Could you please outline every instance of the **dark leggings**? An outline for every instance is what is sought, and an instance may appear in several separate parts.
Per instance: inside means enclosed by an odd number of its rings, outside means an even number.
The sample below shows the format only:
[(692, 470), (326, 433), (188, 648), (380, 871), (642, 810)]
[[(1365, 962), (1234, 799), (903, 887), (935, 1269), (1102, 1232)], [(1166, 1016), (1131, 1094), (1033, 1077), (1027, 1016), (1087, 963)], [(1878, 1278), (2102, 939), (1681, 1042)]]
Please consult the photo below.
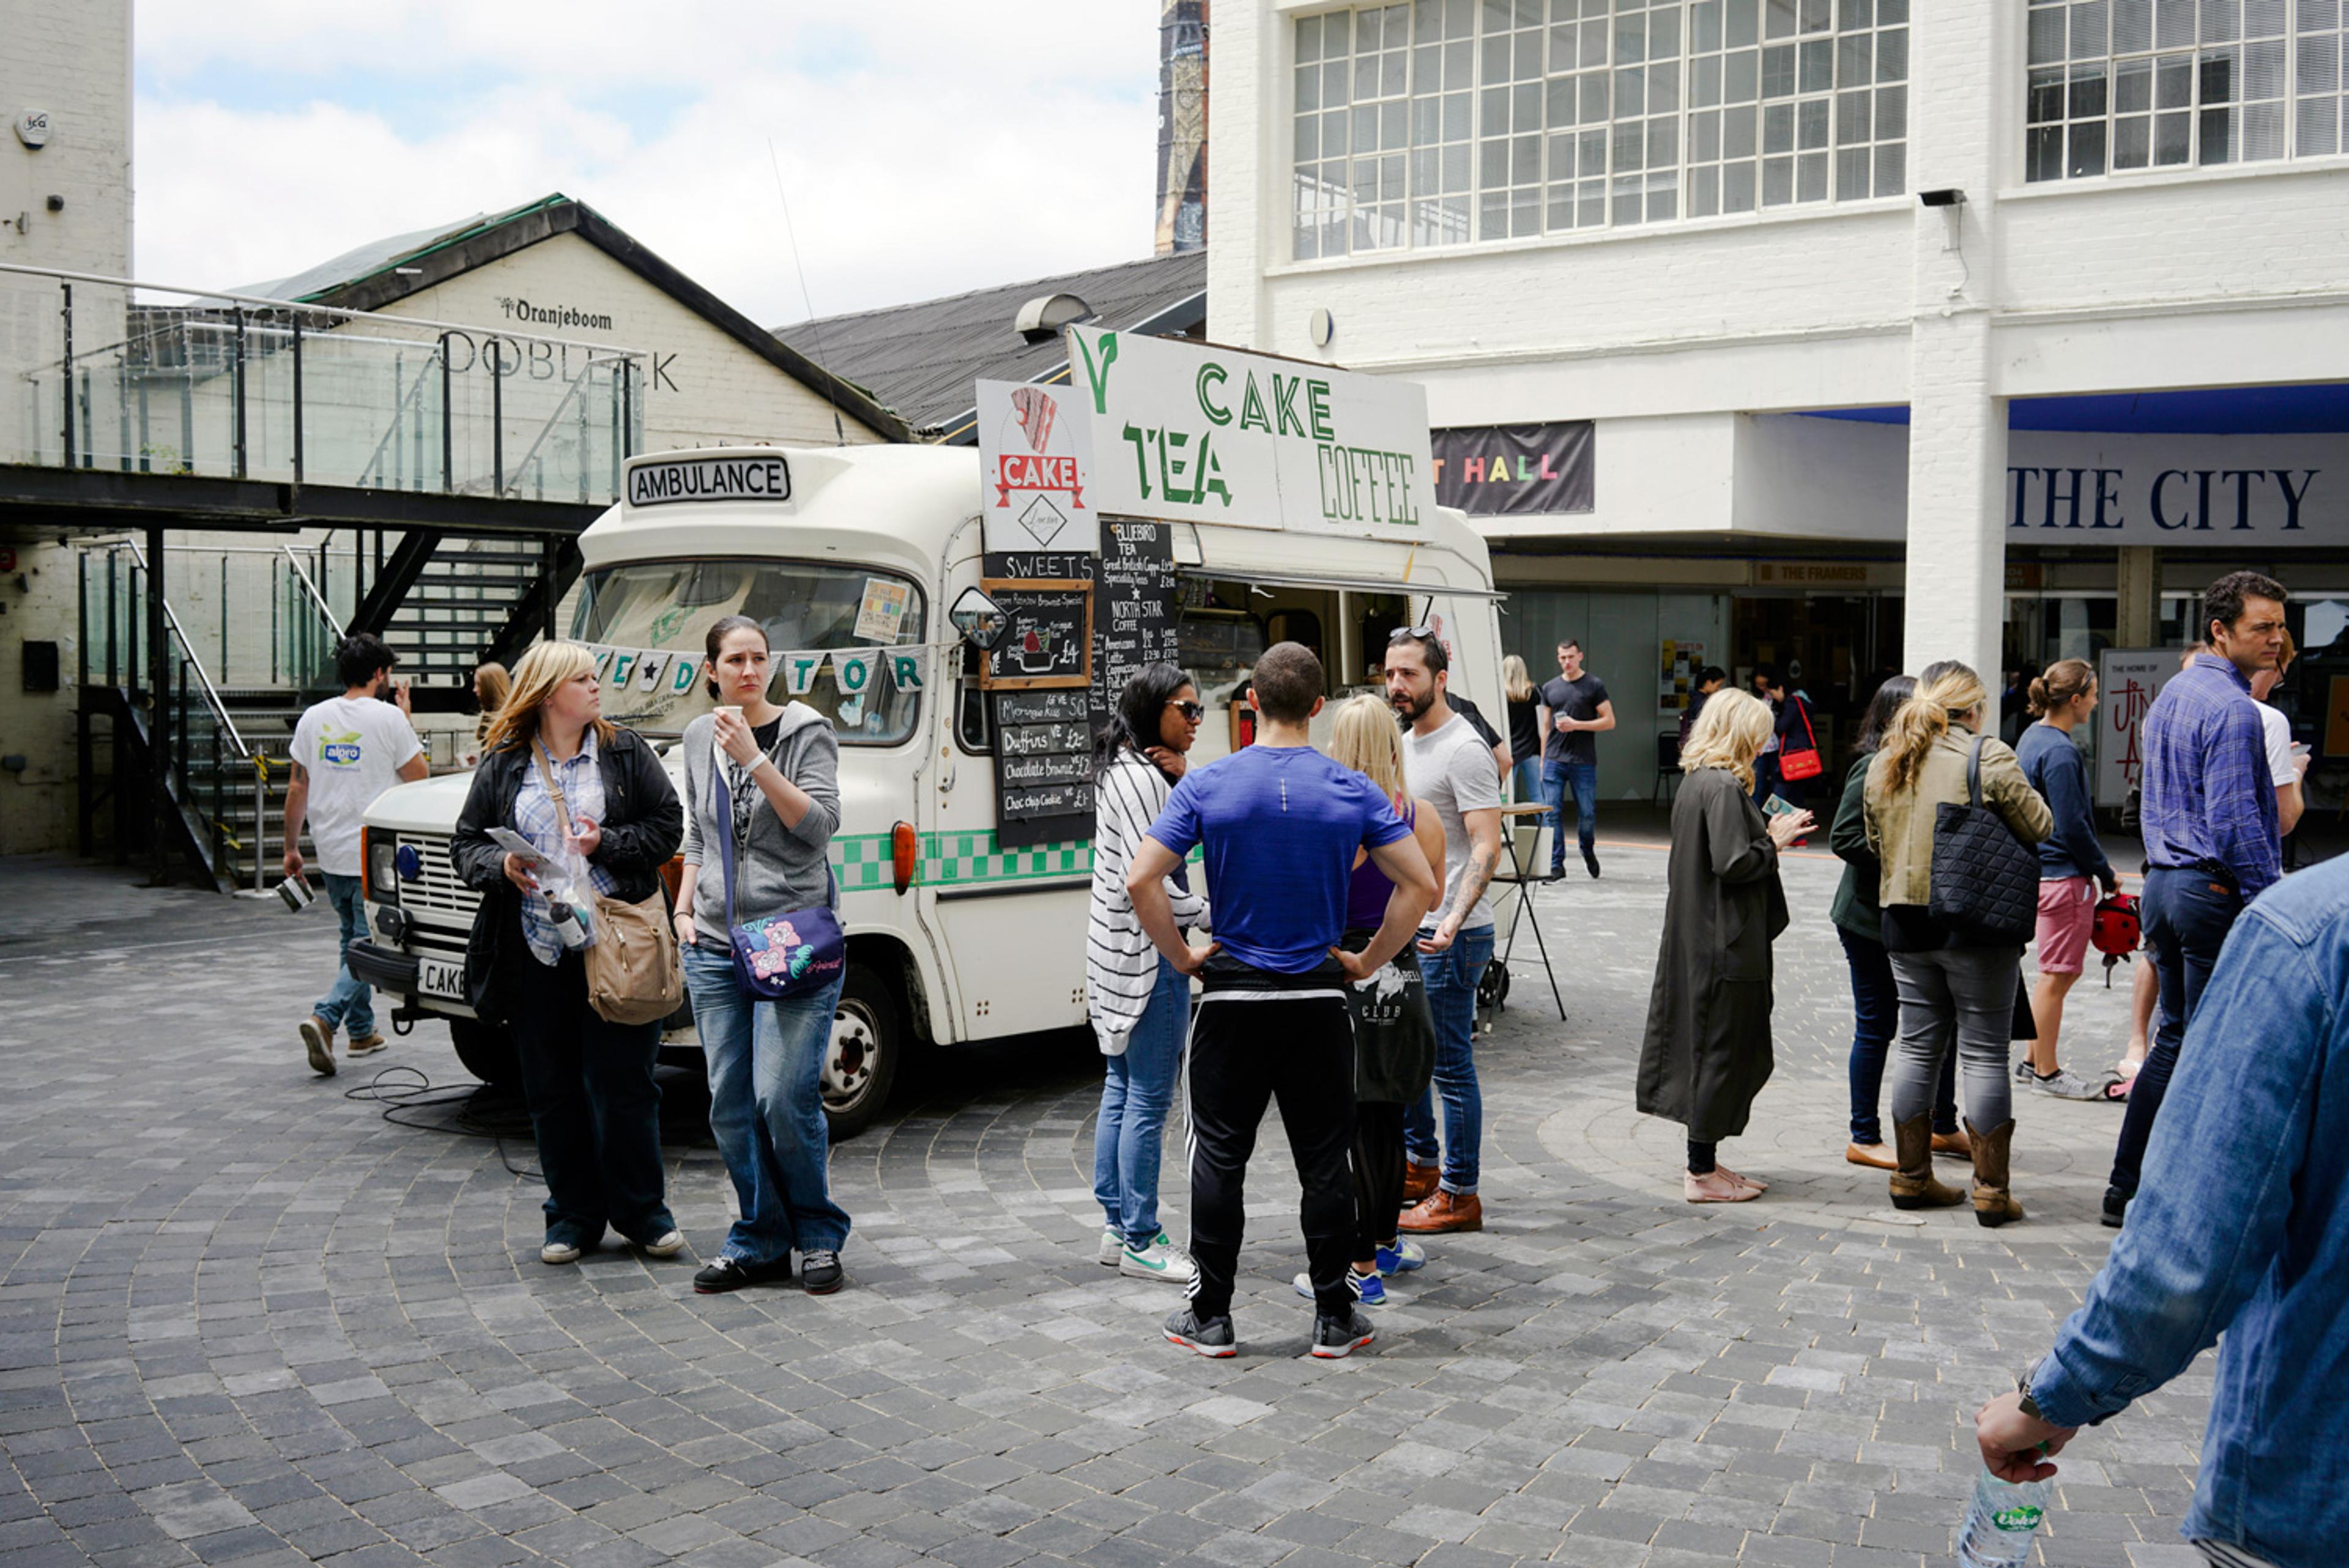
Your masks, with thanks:
[(1700, 1178), (1713, 1173), (1716, 1168), (1717, 1142), (1702, 1142), (1692, 1139), (1687, 1142), (1687, 1171), (1692, 1176)]
[(1353, 1261), (1371, 1260), (1378, 1246), (1395, 1241), (1404, 1179), (1403, 1106), (1401, 1102), (1357, 1101), (1352, 1149), (1353, 1180), (1359, 1231)]

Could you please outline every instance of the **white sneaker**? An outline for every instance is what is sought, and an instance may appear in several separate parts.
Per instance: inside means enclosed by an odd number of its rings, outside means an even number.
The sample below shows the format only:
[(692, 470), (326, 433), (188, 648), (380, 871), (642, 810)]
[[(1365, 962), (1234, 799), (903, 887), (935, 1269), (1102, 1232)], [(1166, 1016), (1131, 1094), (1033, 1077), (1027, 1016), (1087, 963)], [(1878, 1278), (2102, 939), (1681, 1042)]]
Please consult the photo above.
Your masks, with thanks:
[(1161, 1280), (1187, 1284), (1195, 1270), (1192, 1259), (1174, 1244), (1163, 1231), (1147, 1247), (1138, 1251), (1129, 1246), (1122, 1247), (1118, 1267), (1121, 1273), (1131, 1277)]
[(1103, 1228), (1097, 1248), (1096, 1260), (1100, 1265), (1115, 1268), (1119, 1265), (1125, 1243), (1122, 1232), (1113, 1228)]
[(2036, 1080), (2036, 1074), (2029, 1056), (2025, 1055), (2014, 1064), (2013, 1077), (2018, 1084), (2028, 1085)]
[(2090, 1083), (2066, 1068), (2063, 1068), (2053, 1078), (2042, 1079), (2033, 1072), (2031, 1081), (2038, 1091), (2057, 1097), (2077, 1100), (2091, 1100), (2104, 1098), (2102, 1085)]
[(558, 1241), (547, 1241), (542, 1247), (540, 1254), (543, 1264), (554, 1265), (575, 1263), (583, 1256), (583, 1250), (575, 1244)]
[(655, 1240), (642, 1244), (643, 1251), (649, 1256), (659, 1260), (674, 1257), (684, 1250), (686, 1240), (679, 1230), (671, 1229)]

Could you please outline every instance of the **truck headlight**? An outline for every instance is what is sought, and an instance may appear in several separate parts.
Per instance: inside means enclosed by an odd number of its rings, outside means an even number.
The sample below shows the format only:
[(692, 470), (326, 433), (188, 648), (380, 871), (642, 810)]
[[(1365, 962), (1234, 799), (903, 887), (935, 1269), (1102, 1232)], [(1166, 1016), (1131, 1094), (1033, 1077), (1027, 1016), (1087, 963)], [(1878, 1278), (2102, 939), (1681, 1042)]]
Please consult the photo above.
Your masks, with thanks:
[(396, 906), (399, 901), (397, 859), (399, 847), (395, 835), (390, 832), (368, 828), (363, 830), (363, 862), (366, 872), (366, 896), (373, 902)]

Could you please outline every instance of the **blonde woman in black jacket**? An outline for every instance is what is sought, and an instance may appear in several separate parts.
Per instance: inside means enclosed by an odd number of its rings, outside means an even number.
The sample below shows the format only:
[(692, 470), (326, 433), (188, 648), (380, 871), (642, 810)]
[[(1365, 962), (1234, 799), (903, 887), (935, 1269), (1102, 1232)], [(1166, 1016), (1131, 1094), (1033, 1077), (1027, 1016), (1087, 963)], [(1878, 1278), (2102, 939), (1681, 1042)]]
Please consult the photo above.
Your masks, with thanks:
[[(649, 743), (603, 719), (594, 657), (579, 644), (549, 641), (532, 648), (514, 672), (512, 688), (486, 732), (483, 756), (452, 838), (450, 856), (459, 878), (483, 895), (468, 950), (468, 998), (484, 1022), (509, 1027), (520, 1059), (539, 1159), (548, 1188), (543, 1262), (569, 1264), (597, 1245), (608, 1225), (657, 1258), (676, 1255), (685, 1243), (665, 1202), (654, 1066), (661, 1026), (613, 1024), (589, 1007), (582, 950), (565, 944), (550, 901), (524, 861), (489, 837), (492, 828), (510, 827), (556, 861), (582, 861), (593, 890), (634, 902), (650, 897), (684, 836), (680, 804)], [(566, 841), (547, 781), (552, 774), (573, 831)]]

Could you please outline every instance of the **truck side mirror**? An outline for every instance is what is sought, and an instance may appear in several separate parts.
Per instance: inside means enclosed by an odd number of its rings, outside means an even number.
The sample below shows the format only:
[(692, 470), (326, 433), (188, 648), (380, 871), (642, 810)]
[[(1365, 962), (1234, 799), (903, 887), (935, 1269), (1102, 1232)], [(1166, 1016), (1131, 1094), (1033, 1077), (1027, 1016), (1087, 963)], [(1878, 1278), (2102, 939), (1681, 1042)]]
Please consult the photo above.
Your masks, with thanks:
[(950, 622), (963, 639), (983, 652), (992, 650), (1006, 628), (1006, 618), (999, 606), (978, 587), (966, 587), (949, 610)]

